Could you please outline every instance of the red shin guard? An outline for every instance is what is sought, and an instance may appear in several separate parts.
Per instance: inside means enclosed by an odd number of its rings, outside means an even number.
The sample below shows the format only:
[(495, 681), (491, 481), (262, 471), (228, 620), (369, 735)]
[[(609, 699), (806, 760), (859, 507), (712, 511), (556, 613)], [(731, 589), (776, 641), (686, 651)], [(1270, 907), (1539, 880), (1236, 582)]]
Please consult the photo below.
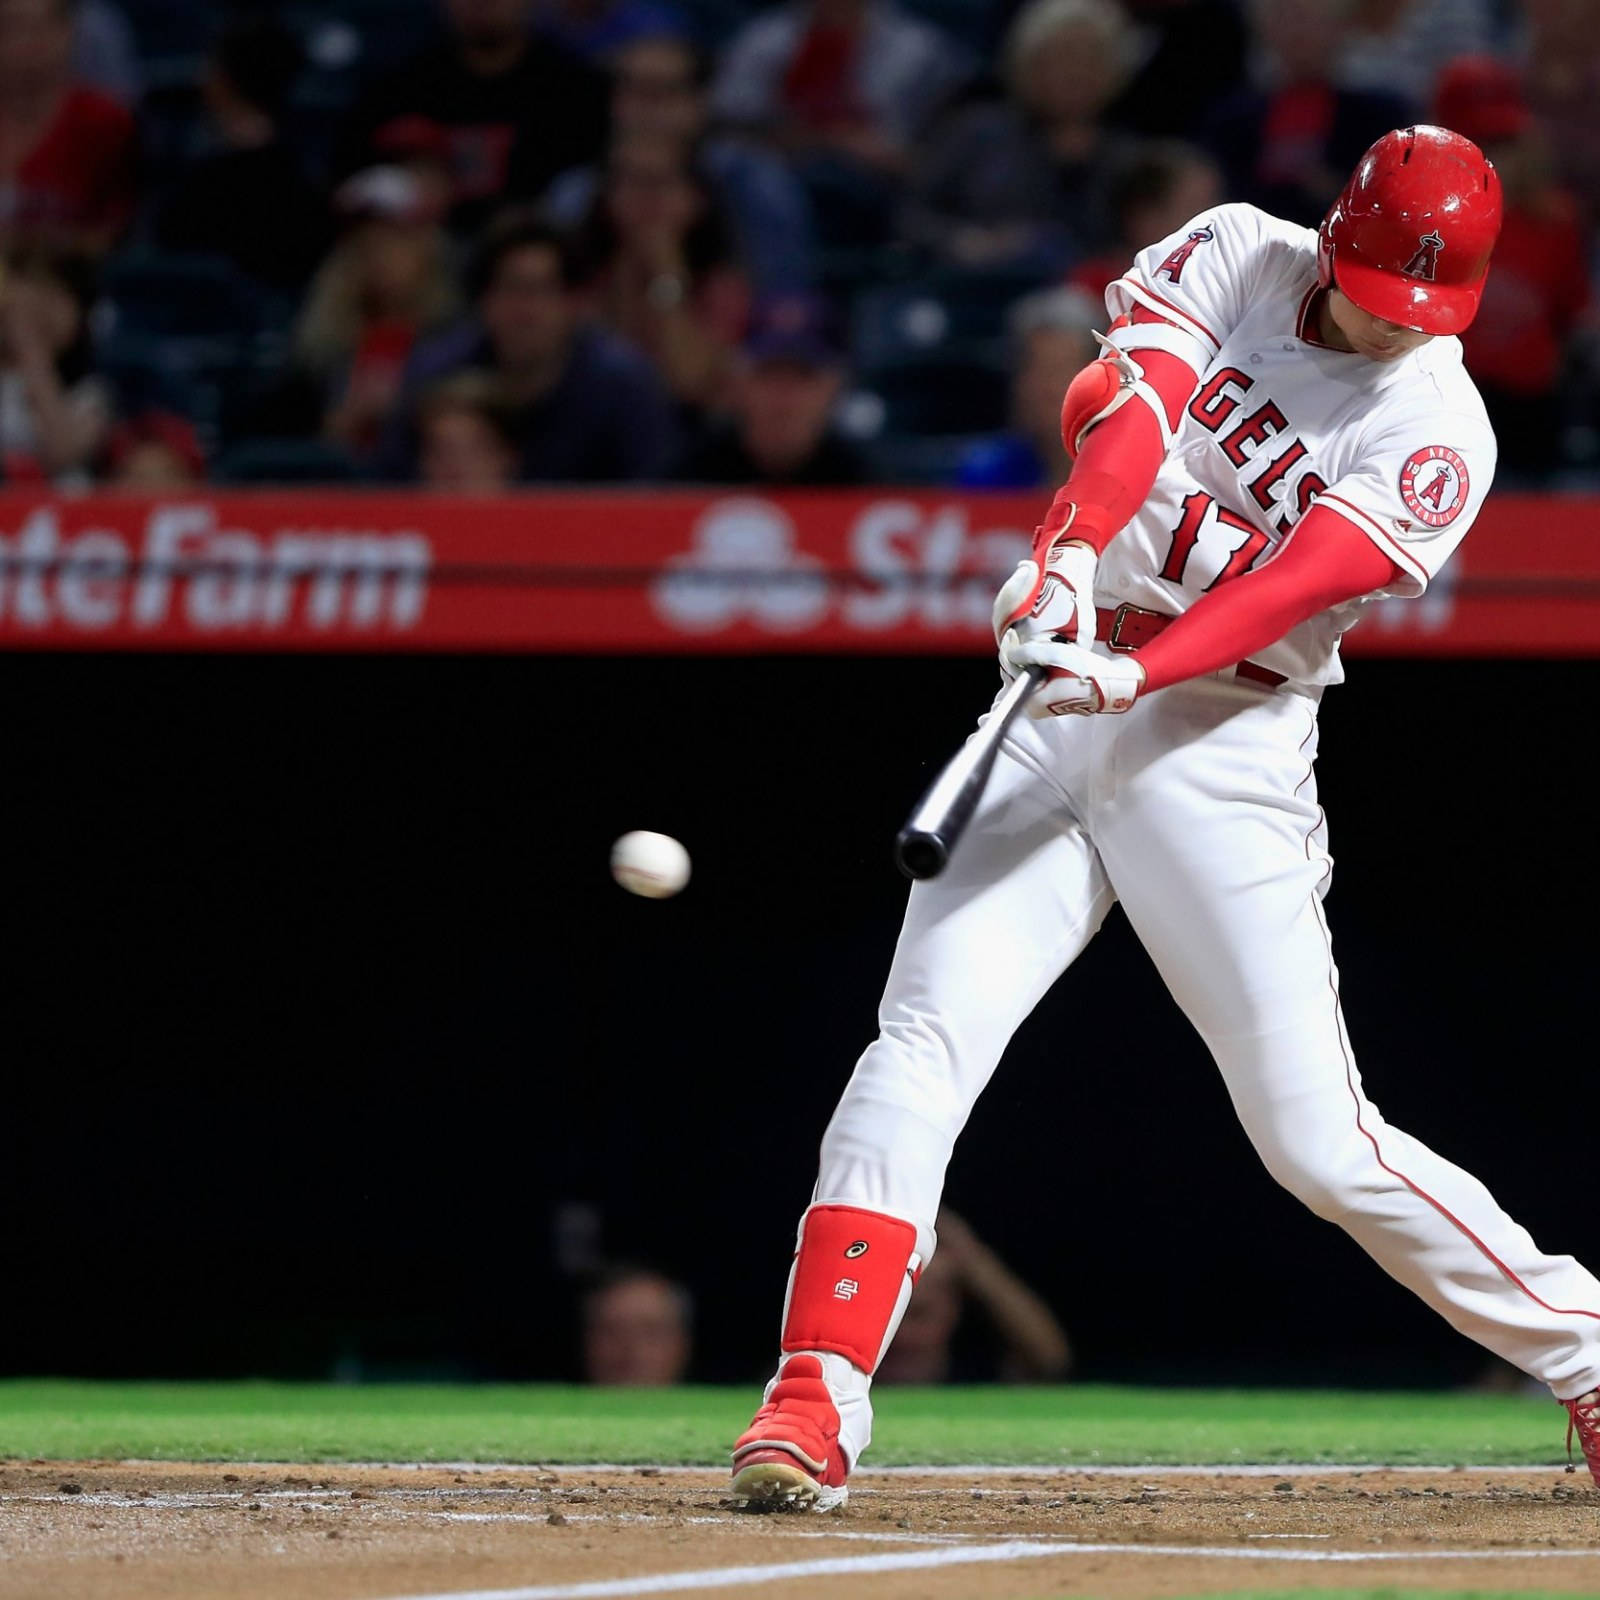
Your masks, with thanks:
[(916, 1255), (916, 1228), (907, 1221), (850, 1206), (820, 1205), (812, 1207), (804, 1218), (781, 1339), (783, 1351), (810, 1350), (836, 1353), (869, 1375), (875, 1370), (908, 1278), (914, 1283), (921, 1267)]

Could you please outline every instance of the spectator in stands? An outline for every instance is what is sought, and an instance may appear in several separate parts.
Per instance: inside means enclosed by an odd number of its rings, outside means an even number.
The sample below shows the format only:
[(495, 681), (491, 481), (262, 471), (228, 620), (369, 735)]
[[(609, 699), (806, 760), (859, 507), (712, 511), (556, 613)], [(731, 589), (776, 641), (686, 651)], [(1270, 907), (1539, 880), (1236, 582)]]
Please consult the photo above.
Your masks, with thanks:
[(1125, 271), (1140, 250), (1170, 234), (1224, 198), (1221, 174), (1215, 163), (1200, 149), (1171, 139), (1137, 144), (1110, 175), (1109, 204), (1117, 238), (1112, 248), (1078, 263), (1067, 280), (1102, 302), (1107, 285)]
[(729, 417), (698, 441), (680, 465), (679, 478), (699, 483), (799, 486), (850, 485), (870, 480), (867, 459), (833, 426), (833, 414), (846, 376), (843, 356), (829, 335), (826, 309), (814, 295), (791, 295), (757, 305), (731, 388)]
[(196, 431), (188, 420), (171, 412), (152, 410), (117, 424), (111, 431), (106, 451), (104, 486), (113, 489), (163, 491), (203, 482), (206, 477), (206, 457)]
[(1494, 44), (1494, 10), (1491, 0), (1352, 0), (1350, 24), (1340, 65), (1340, 81), (1351, 88), (1389, 93), (1420, 111), (1430, 105), (1442, 71), (1454, 58), (1488, 52)]
[(642, 38), (686, 37), (689, 30), (686, 18), (665, 0), (543, 0), (536, 14), (538, 29), (576, 55), (602, 68), (614, 68), (619, 55)]
[(817, 201), (817, 221), (834, 243), (876, 242), (886, 234), (886, 200), (908, 169), (913, 142), (929, 119), (968, 75), (968, 65), (952, 42), (936, 28), (901, 11), (889, 0), (792, 0), (756, 15), (728, 45), (712, 94), (712, 112), (719, 121), (770, 137), (791, 156)]
[(426, 487), (443, 492), (475, 494), (504, 492), (516, 484), (519, 466), (516, 412), (505, 400), (491, 374), (464, 372), (443, 381), (423, 395), (418, 411), (420, 480)]
[(166, 248), (221, 256), (269, 289), (289, 294), (302, 290), (329, 243), (325, 205), (294, 146), (283, 135), (281, 120), (304, 61), (298, 41), (280, 23), (261, 17), (245, 17), (228, 24), (214, 50), (201, 83), (210, 131), (218, 149), (187, 172), (157, 219), (157, 237)]
[(87, 484), (89, 467), (99, 456), (110, 428), (111, 402), (108, 386), (93, 372), (86, 317), (93, 298), (93, 275), (87, 261), (32, 255), (14, 261), (0, 286), (0, 463), (6, 482), (53, 482), (63, 487)]
[(1136, 40), (1116, 0), (1031, 0), (1009, 29), (1001, 56), (1009, 99), (977, 102), (957, 110), (935, 135), (914, 179), (914, 198), (902, 221), (905, 235), (963, 266), (1026, 266), (1047, 277), (1083, 254), (1105, 248), (1113, 239), (1107, 175), (1128, 150), (1128, 140), (1105, 127), (1102, 114), (1126, 80), (1136, 57)]
[(135, 35), (124, 14), (109, 0), (79, 0), (75, 21), (71, 72), (76, 80), (131, 108), (137, 105), (143, 90), (143, 77)]
[(1315, 227), (1366, 147), (1384, 132), (1414, 120), (1413, 108), (1391, 94), (1349, 89), (1336, 78), (1349, 30), (1351, 0), (1252, 0), (1251, 10), (1261, 51), (1256, 83), (1220, 106), (1207, 131), (1207, 141), (1224, 167), (1230, 198), (1255, 203), (1273, 214)]
[(1053, 488), (1066, 480), (1070, 465), (1061, 437), (1060, 417), (1063, 395), (1075, 375), (1099, 354), (1093, 330), (1106, 324), (1103, 300), (1077, 287), (1060, 287), (1036, 292), (1018, 301), (1011, 311), (1010, 328), (1014, 357), (1012, 388), (1012, 427), (1008, 432), (972, 445), (958, 466), (957, 483), (970, 488)]
[(586, 1380), (601, 1385), (667, 1386), (683, 1381), (691, 1361), (692, 1301), (686, 1288), (659, 1273), (634, 1266), (613, 1269), (582, 1300), (582, 1359)]
[[(738, 239), (739, 253), (758, 292), (773, 293), (809, 287), (814, 275), (813, 222), (804, 189), (780, 157), (753, 139), (707, 132), (709, 59), (683, 38), (657, 33), (635, 39), (614, 55), (610, 114), (611, 142), (614, 147), (636, 137), (694, 152), (697, 165), (713, 190)], [(592, 164), (570, 170), (551, 185), (544, 204), (545, 214), (560, 227), (574, 227), (586, 213), (601, 181), (601, 167)]]
[[(900, 1326), (875, 1375), (877, 1382), (930, 1384), (951, 1381), (1043, 1382), (1061, 1380), (1071, 1367), (1071, 1350), (1066, 1334), (1050, 1309), (951, 1208), (941, 1207), (936, 1220), (937, 1249), (917, 1283)], [(960, 1347), (968, 1341), (958, 1337), (968, 1306), (980, 1308), (988, 1325), (979, 1336), (987, 1348), (969, 1354)]]
[(1502, 473), (1539, 474), (1558, 466), (1562, 419), (1559, 390), (1571, 337), (1585, 316), (1590, 300), (1588, 232), (1574, 196), (1555, 182), (1547, 137), (1534, 123), (1515, 70), (1488, 56), (1455, 61), (1441, 78), (1433, 119), (1477, 142), (1497, 167), (1505, 195), (1504, 220), (1478, 318), (1462, 337), (1466, 361), (1494, 422)]
[(515, 417), (520, 481), (559, 482), (642, 480), (659, 476), (676, 444), (670, 405), (661, 383), (641, 354), (603, 330), (582, 324), (571, 253), (562, 236), (544, 225), (514, 216), (504, 219), (486, 238), (470, 282), (476, 314), (467, 322), (420, 345), (409, 363), (400, 402), (379, 459), (386, 477), (414, 478), (419, 468), (416, 399), (439, 379), (467, 369), (492, 373)]
[(375, 451), (397, 403), (407, 362), (419, 338), (440, 330), (459, 314), (460, 304), (449, 241), (420, 181), (404, 167), (377, 167), (355, 175), (340, 187), (334, 203), (347, 224), (342, 237), (316, 276), (295, 331), (294, 352), (299, 368), (315, 380), (325, 398), (323, 434), (358, 459)]
[(705, 178), (691, 166), (686, 149), (636, 134), (617, 145), (608, 157), (603, 188), (595, 195), (576, 239), (586, 308), (597, 321), (634, 344), (651, 359), (679, 405), (701, 410), (720, 398), (748, 311), (748, 289), (735, 255), (731, 231)]
[(26, 246), (97, 255), (110, 248), (126, 227), (135, 206), (135, 126), (128, 110), (106, 95), (75, 80), (72, 67), (76, 0), (0, 0), (0, 235), (14, 248)]
[(414, 129), (419, 122), (435, 129), (453, 178), (451, 225), (460, 233), (474, 233), (503, 203), (534, 201), (557, 173), (598, 156), (605, 138), (607, 89), (604, 75), (557, 43), (532, 32), (533, 0), (441, 0), (448, 35), (439, 43), (375, 84), (354, 109), (345, 133), (342, 169), (348, 173), (372, 162), (397, 124)]
[(455, 202), (455, 182), (451, 165), (449, 137), (437, 124), (421, 117), (403, 117), (385, 125), (373, 140), (378, 165), (397, 167), (409, 173), (421, 187), (425, 204), (431, 212), (442, 218), (448, 216)]

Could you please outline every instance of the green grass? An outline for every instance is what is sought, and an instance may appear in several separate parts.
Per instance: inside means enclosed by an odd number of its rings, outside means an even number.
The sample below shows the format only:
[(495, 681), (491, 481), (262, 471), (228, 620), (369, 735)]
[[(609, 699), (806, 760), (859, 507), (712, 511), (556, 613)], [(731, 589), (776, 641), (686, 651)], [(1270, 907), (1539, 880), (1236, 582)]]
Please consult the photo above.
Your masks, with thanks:
[[(600, 1390), (561, 1386), (320, 1385), (251, 1383), (94, 1383), (59, 1380), (0, 1380), (0, 1457), (309, 1461), (438, 1460), (721, 1464), (757, 1399), (756, 1389)], [(869, 1460), (877, 1464), (990, 1463), (1007, 1465), (1337, 1462), (1504, 1465), (1563, 1461), (1564, 1420), (1557, 1408), (1520, 1398), (1466, 1394), (1303, 1391), (1154, 1390), (1086, 1385), (1061, 1388), (886, 1388), (877, 1392), (876, 1439)]]

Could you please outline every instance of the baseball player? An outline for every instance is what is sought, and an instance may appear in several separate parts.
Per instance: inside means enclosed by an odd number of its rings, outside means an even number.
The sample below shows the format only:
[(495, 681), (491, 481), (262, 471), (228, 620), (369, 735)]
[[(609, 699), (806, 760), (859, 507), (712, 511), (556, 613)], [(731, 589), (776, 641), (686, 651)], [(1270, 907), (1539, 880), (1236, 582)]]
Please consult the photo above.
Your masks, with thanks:
[(1338, 977), (1321, 902), (1332, 872), (1314, 774), (1319, 697), (1340, 680), (1339, 637), (1379, 597), (1421, 595), (1474, 521), (1494, 475), (1496, 443), (1455, 338), (1475, 317), (1502, 214), (1499, 178), (1475, 144), (1435, 126), (1389, 132), (1367, 152), (1316, 233), (1242, 205), (1221, 205), (1142, 253), (1106, 295), (1111, 327), (1101, 357), (1070, 384), (1061, 418), (1074, 469), (994, 611), (1003, 672), (1039, 665), (1050, 674), (1008, 736), (971, 830), (943, 875), (914, 886), (881, 1007), (879, 1037), (862, 1056), (824, 1137), (814, 1200), (802, 1218), (782, 1321), (780, 1369), (734, 1452), (733, 1498), (748, 1507), (834, 1507), (871, 1436), (870, 1381), (935, 1243), (933, 1224), (953, 1143), (1016, 1027), (1084, 947), (1116, 900), (1214, 1057), (1240, 1119), (1270, 1173), (1462, 1332), (1551, 1387), (1600, 1485), (1600, 1282), (1570, 1257), (1545, 1254), (1479, 1182), (1386, 1121), (1365, 1095), (1341, 1014)]

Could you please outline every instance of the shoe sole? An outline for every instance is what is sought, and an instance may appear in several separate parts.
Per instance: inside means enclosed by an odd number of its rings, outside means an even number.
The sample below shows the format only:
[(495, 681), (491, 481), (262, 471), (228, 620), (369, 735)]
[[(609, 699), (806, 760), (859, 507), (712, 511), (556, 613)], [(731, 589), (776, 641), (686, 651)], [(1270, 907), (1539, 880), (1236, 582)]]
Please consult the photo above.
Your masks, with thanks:
[(823, 1485), (801, 1468), (780, 1463), (764, 1462), (747, 1466), (735, 1472), (730, 1489), (730, 1497), (737, 1509), (754, 1512), (795, 1511), (827, 1512), (842, 1506), (849, 1496), (846, 1486), (831, 1487)]

